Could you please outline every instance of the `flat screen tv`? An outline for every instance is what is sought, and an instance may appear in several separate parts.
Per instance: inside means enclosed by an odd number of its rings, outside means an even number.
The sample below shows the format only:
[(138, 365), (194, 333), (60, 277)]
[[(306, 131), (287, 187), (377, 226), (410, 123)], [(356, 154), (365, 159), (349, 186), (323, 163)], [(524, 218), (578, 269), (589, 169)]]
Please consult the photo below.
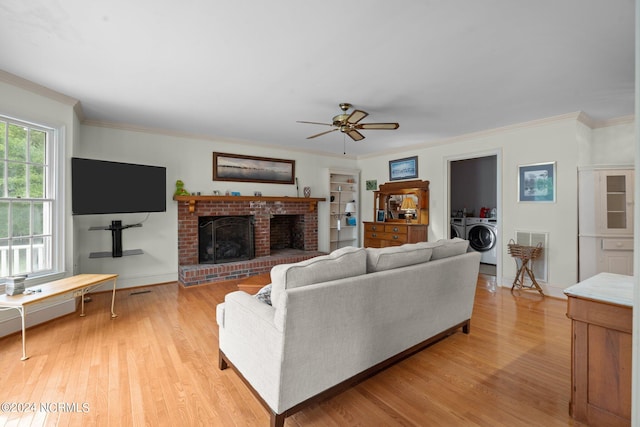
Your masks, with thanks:
[(166, 212), (166, 168), (164, 167), (106, 161), (73, 157), (72, 162), (72, 214), (78, 215), (124, 213), (149, 212)]

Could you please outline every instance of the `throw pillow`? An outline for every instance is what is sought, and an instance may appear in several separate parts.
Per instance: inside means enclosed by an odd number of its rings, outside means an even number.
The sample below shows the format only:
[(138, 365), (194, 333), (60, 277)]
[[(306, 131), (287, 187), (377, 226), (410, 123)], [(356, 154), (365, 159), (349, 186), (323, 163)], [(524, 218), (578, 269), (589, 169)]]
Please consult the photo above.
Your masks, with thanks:
[(433, 251), (431, 259), (435, 260), (449, 257), (463, 254), (467, 252), (469, 244), (469, 241), (457, 237), (452, 239), (442, 239), (437, 241), (432, 247)]
[(430, 260), (432, 255), (432, 249), (418, 244), (406, 244), (399, 246), (394, 246), (383, 248), (366, 248), (367, 254), (367, 273), (387, 270), (426, 262)]
[(269, 284), (260, 289), (254, 296), (254, 297), (260, 301), (269, 305), (271, 305), (271, 290), (272, 286), (273, 285)]
[(315, 257), (295, 264), (283, 264), (275, 265), (271, 271), (271, 279), (272, 285), (271, 296), (272, 306), (277, 306), (279, 299), (286, 289), (291, 289), (297, 287), (366, 274), (366, 252), (364, 248), (346, 247), (337, 250), (327, 255)]

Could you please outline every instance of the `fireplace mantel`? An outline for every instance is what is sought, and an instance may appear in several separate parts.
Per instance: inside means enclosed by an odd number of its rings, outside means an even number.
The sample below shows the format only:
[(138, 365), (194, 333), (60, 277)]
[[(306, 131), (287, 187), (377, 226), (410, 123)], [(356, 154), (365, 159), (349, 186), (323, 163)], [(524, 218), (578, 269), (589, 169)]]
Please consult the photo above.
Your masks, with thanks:
[(318, 202), (322, 201), (326, 201), (326, 198), (316, 198), (276, 196), (237, 196), (215, 195), (189, 195), (187, 196), (173, 196), (173, 200), (180, 202), (187, 202), (189, 206), (189, 212), (193, 214), (195, 211), (195, 207), (198, 201), (216, 201), (223, 202), (246, 201), (287, 202), (300, 203), (309, 203), (309, 212), (315, 211)]

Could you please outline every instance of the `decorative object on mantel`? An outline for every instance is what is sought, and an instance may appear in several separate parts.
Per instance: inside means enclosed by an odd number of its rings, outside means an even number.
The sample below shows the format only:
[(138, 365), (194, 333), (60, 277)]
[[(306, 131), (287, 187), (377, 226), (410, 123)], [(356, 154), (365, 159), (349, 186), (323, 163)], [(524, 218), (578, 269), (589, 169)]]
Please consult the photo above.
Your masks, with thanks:
[(306, 198), (310, 197), (311, 193), (311, 188), (309, 186), (305, 186), (303, 190), (304, 196)]
[(184, 182), (181, 180), (177, 180), (176, 183), (176, 189), (174, 193), (174, 196), (184, 196), (189, 195), (189, 193), (184, 187)]
[(318, 202), (326, 201), (326, 198), (315, 198), (311, 197), (307, 198), (282, 196), (235, 196), (228, 194), (230, 195), (222, 195), (218, 196), (208, 195), (194, 196), (190, 195), (178, 196), (174, 196), (173, 199), (178, 202), (186, 202), (189, 206), (189, 212), (194, 214), (197, 201), (248, 201), (287, 202), (299, 202), (303, 201), (309, 205), (309, 212), (313, 212), (316, 208)]
[(221, 153), (213, 152), (213, 180), (222, 181), (251, 182), (286, 184), (294, 184), (295, 170), (295, 161), (291, 160)]

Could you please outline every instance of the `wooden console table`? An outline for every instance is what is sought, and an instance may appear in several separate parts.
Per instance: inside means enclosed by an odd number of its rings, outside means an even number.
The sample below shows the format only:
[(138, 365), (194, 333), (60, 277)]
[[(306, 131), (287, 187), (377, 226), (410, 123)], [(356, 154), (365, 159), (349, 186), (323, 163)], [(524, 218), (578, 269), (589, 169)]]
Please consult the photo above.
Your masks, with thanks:
[(567, 316), (572, 320), (572, 379), (570, 413), (573, 418), (588, 425), (627, 426), (631, 424), (632, 339), (633, 295), (633, 277), (610, 273), (601, 273), (564, 290), (568, 298)]
[(84, 308), (84, 295), (97, 286), (109, 281), (113, 281), (113, 286), (111, 306), (111, 318), (118, 317), (114, 311), (116, 284), (117, 274), (81, 274), (58, 280), (29, 288), (26, 290), (31, 292), (12, 296), (4, 294), (0, 296), (0, 310), (17, 309), (21, 316), (22, 332), (22, 356), (21, 360), (27, 360), (26, 350), (25, 319), (27, 306), (43, 301), (47, 299), (65, 294), (72, 293), (76, 297), (80, 297), (81, 301), (81, 317), (85, 317)]

